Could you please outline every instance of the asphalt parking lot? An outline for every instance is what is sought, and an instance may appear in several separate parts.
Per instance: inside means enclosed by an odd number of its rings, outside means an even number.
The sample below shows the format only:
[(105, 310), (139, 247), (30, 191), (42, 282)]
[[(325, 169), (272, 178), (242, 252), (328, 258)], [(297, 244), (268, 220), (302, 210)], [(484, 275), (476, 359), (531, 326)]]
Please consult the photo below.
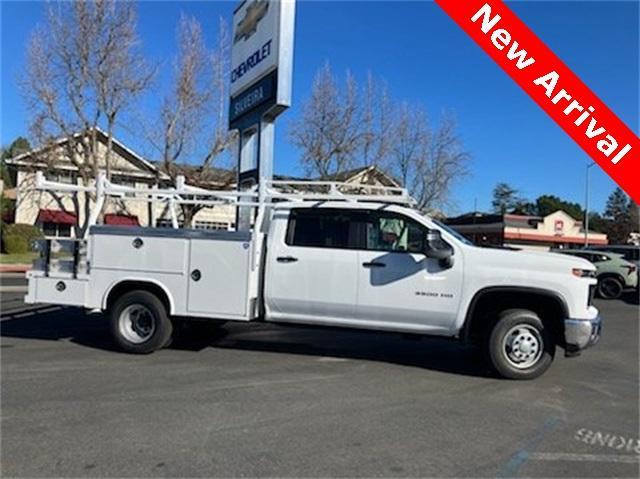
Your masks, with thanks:
[(1, 349), (2, 424), (1, 476), (299, 476), (636, 477), (640, 474), (639, 411), (639, 308), (636, 295), (614, 302), (596, 302), (606, 320), (601, 342), (578, 358), (565, 359), (559, 350), (551, 370), (535, 381), (516, 382), (494, 379), (472, 352), (451, 341), (406, 339), (399, 336), (365, 332), (293, 329), (269, 325), (230, 325), (215, 335), (188, 334), (170, 348), (148, 356), (131, 356), (114, 350), (102, 315), (86, 315), (82, 310), (52, 306), (26, 307), (19, 292), (2, 294)]

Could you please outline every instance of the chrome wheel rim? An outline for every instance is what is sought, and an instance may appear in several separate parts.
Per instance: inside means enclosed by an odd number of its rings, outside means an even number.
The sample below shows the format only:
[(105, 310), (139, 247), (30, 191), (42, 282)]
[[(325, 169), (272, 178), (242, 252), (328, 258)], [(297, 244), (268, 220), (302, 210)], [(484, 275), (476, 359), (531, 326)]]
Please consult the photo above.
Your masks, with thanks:
[(120, 314), (118, 323), (120, 334), (128, 341), (135, 344), (140, 344), (150, 339), (154, 334), (156, 327), (156, 322), (154, 316), (149, 309), (142, 305), (134, 304), (126, 307)]
[(533, 326), (526, 324), (520, 324), (511, 328), (504, 337), (503, 342), (503, 352), (508, 362), (514, 367), (520, 369), (526, 369), (536, 364), (542, 356), (543, 350), (543, 341), (540, 332)]

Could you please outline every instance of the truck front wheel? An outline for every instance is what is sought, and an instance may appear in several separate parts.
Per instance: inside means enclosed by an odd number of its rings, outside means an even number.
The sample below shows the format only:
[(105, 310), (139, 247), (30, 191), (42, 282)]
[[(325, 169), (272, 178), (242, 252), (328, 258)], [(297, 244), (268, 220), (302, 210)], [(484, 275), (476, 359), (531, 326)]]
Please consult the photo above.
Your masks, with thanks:
[(498, 320), (493, 327), (488, 338), (488, 355), (491, 363), (500, 376), (511, 379), (533, 379), (543, 374), (552, 363), (555, 351), (555, 342), (551, 332), (533, 311), (521, 309), (514, 309), (501, 312)]
[(164, 304), (152, 293), (142, 290), (137, 290), (125, 294), (118, 298), (109, 310), (110, 326), (111, 332), (117, 344), (124, 350), (131, 353), (146, 354), (162, 348), (168, 344), (172, 336), (172, 324), (167, 314)]

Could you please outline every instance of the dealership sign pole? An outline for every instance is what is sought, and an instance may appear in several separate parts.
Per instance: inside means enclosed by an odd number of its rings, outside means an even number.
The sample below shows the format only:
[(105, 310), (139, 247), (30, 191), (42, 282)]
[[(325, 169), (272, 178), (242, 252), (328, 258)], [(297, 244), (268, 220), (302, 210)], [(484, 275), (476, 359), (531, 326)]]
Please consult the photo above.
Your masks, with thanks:
[[(238, 148), (237, 152), (238, 190), (244, 191), (272, 179), (273, 169), (275, 118), (291, 105), (295, 0), (242, 0), (235, 9), (233, 19), (230, 90), (229, 129), (238, 131)], [(239, 207), (236, 214), (236, 230), (249, 230), (251, 223), (251, 207)]]

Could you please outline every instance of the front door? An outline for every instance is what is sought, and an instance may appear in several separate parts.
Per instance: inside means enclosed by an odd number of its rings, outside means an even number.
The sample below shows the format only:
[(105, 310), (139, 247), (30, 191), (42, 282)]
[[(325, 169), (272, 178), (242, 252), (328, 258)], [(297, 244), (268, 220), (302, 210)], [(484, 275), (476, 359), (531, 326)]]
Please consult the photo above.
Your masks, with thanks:
[(441, 266), (437, 260), (428, 258), (424, 255), (427, 227), (410, 218), (393, 212), (372, 212), (365, 226), (364, 240), (366, 244), (359, 250), (358, 313), (359, 320), (380, 328), (413, 331), (446, 335), (451, 328), (458, 310), (462, 283), (462, 261), (456, 261), (454, 248), (454, 261), (452, 266)]

